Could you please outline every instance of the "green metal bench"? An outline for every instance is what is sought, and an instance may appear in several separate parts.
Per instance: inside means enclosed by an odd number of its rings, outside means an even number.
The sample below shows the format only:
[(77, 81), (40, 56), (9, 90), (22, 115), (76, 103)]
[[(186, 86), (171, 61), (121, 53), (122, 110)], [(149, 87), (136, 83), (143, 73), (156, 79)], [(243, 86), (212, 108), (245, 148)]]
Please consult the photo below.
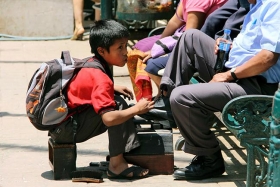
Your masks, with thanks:
[[(246, 187), (280, 187), (280, 83), (279, 88), (274, 97), (265, 95), (251, 95), (241, 96), (234, 99), (227, 103), (222, 112), (222, 117), (221, 121), (232, 133), (240, 142), (240, 145), (246, 148), (247, 152), (247, 168)], [(175, 150), (180, 150), (184, 142), (184, 138), (182, 137), (175, 142)], [(195, 84), (203, 82), (197, 73), (190, 81), (190, 84)]]
[[(280, 90), (279, 88), (274, 97), (273, 96), (257, 95), (249, 95), (236, 98), (227, 103), (222, 112), (222, 120), (224, 124), (236, 137), (240, 141), (240, 145), (246, 148), (247, 152), (247, 181), (246, 186), (251, 187), (256, 186), (260, 187), (265, 186), (272, 186), (276, 187), (280, 186), (279, 156), (280, 144), (280, 127), (279, 123), (280, 117)], [(274, 98), (274, 104), (272, 103)]]

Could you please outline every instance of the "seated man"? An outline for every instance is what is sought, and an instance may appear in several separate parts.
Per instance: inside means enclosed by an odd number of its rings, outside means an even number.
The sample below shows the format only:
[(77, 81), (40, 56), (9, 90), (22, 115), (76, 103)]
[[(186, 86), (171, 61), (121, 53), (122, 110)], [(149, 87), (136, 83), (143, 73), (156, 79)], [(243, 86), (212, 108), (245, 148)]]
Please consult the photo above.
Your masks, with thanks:
[[(242, 29), (239, 35), (234, 39), (228, 60), (225, 65), (226, 71), (215, 74), (214, 68), (216, 60), (216, 55), (218, 48), (219, 40), (216, 41), (202, 32), (194, 29), (186, 31), (181, 37), (172, 52), (166, 66), (161, 82), (160, 87), (165, 97), (169, 98), (171, 109), (174, 119), (185, 141), (183, 148), (184, 152), (196, 155), (190, 164), (184, 168), (176, 170), (173, 175), (175, 179), (196, 180), (219, 176), (223, 174), (225, 170), (224, 161), (221, 153), (221, 149), (215, 135), (210, 129), (212, 125), (212, 118), (215, 112), (221, 112), (224, 106), (231, 100), (239, 96), (254, 94), (260, 94), (273, 95), (277, 89), (280, 78), (280, 26), (279, 22), (280, 16), (280, 0), (248, 0), (251, 4), (250, 11), (245, 17)], [(189, 81), (195, 72), (199, 72), (199, 75), (208, 83), (194, 84), (188, 85)], [(216, 45), (215, 51), (212, 47)]]

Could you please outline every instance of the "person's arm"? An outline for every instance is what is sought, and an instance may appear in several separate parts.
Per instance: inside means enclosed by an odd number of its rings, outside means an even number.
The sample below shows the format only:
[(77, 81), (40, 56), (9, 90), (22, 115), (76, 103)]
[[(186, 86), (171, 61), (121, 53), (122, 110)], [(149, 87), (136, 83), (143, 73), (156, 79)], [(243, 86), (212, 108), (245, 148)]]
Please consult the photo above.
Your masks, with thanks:
[(176, 16), (176, 13), (175, 13), (172, 18), (168, 21), (168, 23), (163, 32), (161, 35), (161, 38), (165, 38), (164, 37), (173, 35), (177, 29), (184, 25), (186, 23), (182, 20), (179, 19), (183, 19), (183, 7), (181, 2), (180, 2), (176, 10), (177, 14)]
[(142, 99), (133, 106), (124, 110), (116, 110), (107, 112), (101, 115), (103, 122), (107, 127), (118, 125), (130, 119), (134, 116), (140, 114), (146, 113), (147, 112), (154, 107), (154, 101), (149, 101), (145, 99)]
[[(202, 26), (206, 18), (206, 14), (202, 12), (197, 12), (193, 11), (188, 13), (186, 25), (185, 30), (193, 28), (194, 29), (200, 29)], [(161, 36), (161, 38), (165, 38), (164, 37), (173, 35), (177, 29), (184, 25), (185, 23), (178, 18), (176, 14), (175, 14), (168, 23)], [(146, 63), (148, 59), (152, 58), (151, 57), (151, 53), (152, 52), (148, 51), (146, 53), (145, 51), (145, 56), (143, 60), (143, 63)], [(183, 14), (183, 11), (179, 11), (179, 9), (177, 13), (179, 17), (183, 17), (182, 15), (180, 16), (179, 14)], [(181, 9), (183, 9), (182, 7)]]
[(176, 10), (177, 14), (175, 13), (171, 19), (169, 21), (161, 36), (161, 38), (174, 34), (176, 30), (185, 24), (186, 24), (185, 30), (193, 28), (194, 29), (200, 29), (203, 25), (206, 18), (206, 14), (204, 12), (192, 11), (188, 12), (186, 22), (185, 22), (180, 19), (183, 19), (183, 8), (182, 3), (180, 3)]
[[(240, 79), (255, 76), (260, 74), (264, 72), (277, 63), (277, 61), (279, 57), (279, 53), (272, 52), (268, 50), (263, 49), (256, 55), (248, 61), (242, 65), (237, 67), (236, 68), (235, 72), (234, 72), (237, 78)], [(231, 74), (230, 70), (225, 72), (216, 74), (210, 82), (229, 82), (234, 80), (234, 79), (231, 75)]]
[(203, 25), (206, 18), (206, 14), (202, 12), (198, 12), (192, 11), (194, 12), (188, 12), (187, 21), (186, 25), (185, 30), (190, 29), (200, 29)]

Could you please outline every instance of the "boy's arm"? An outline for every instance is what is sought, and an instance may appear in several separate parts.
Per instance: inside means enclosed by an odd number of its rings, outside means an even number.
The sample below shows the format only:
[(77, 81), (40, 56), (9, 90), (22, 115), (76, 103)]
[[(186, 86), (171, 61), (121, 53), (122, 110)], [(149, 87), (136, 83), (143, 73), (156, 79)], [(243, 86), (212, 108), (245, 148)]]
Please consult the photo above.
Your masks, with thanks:
[(120, 110), (110, 111), (103, 114), (101, 116), (104, 124), (109, 127), (112, 126), (118, 125), (130, 119), (136, 115), (138, 114), (142, 114), (147, 112), (154, 107), (154, 101), (149, 101), (145, 99), (142, 99), (133, 106), (124, 110)]

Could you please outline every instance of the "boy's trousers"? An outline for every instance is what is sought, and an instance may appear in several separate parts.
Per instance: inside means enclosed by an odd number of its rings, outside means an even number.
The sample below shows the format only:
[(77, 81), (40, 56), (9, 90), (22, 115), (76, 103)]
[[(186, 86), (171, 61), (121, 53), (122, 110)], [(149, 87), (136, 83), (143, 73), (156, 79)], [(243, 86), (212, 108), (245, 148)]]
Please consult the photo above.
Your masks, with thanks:
[[(109, 146), (109, 152), (111, 157), (116, 156), (125, 152), (128, 152), (133, 149), (141, 145), (138, 140), (137, 135), (136, 129), (132, 119), (129, 120), (121, 124), (115, 126), (109, 127), (105, 126), (100, 115), (96, 114), (91, 105), (77, 115), (72, 119), (70, 118), (64, 122), (56, 128), (50, 131), (50, 135), (56, 143), (73, 143), (73, 119), (76, 120), (77, 122), (77, 126), (76, 143), (83, 142), (91, 138), (101, 134), (108, 130)], [(129, 107), (123, 98), (119, 96), (115, 96), (115, 100), (117, 105), (115, 110), (123, 110)]]

